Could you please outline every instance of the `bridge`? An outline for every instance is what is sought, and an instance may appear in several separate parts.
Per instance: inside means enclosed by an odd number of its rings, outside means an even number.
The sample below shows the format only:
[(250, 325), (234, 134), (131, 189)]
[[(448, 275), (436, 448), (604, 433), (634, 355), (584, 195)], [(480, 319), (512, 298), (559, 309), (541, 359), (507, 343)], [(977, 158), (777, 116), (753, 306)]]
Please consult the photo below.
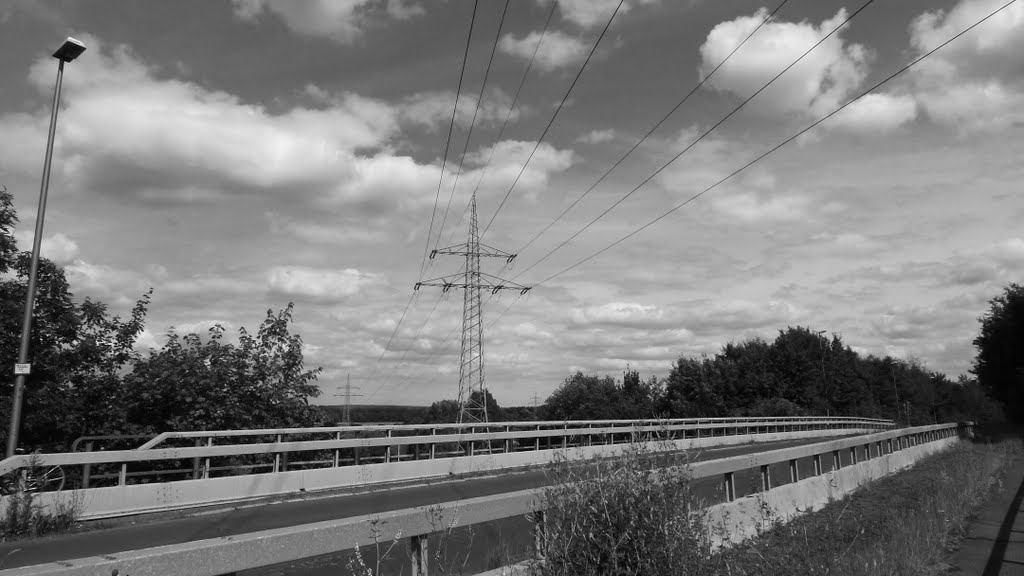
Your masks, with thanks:
[[(809, 504), (906, 465), (922, 455), (944, 447), (969, 431), (969, 426), (945, 425), (895, 430), (891, 420), (832, 418), (729, 418), (652, 421), (516, 422), (469, 425), (403, 425), (266, 430), (174, 432), (160, 434), (135, 449), (36, 455), (35, 466), (59, 465), (68, 471), (69, 487), (62, 492), (38, 494), (45, 506), (64, 501), (80, 502), (84, 519), (99, 519), (228, 504), (258, 506), (269, 499), (344, 491), (333, 508), (315, 501), (276, 506), (271, 520), (249, 521), (228, 534), (201, 528), (209, 517), (193, 516), (177, 520), (187, 537), (140, 526), (103, 545), (104, 531), (75, 535), (93, 543), (46, 549), (20, 541), (18, 554), (8, 555), (4, 566), (19, 566), (0, 574), (109, 574), (116, 568), (123, 574), (167, 574), (186, 564), (194, 574), (228, 574), (370, 544), (369, 521), (384, 518), (389, 530), (400, 530), (413, 553), (414, 574), (425, 573), (425, 540), (437, 528), (423, 511), (431, 506), (447, 524), (463, 526), (535, 513), (543, 478), (536, 470), (558, 457), (614, 456), (637, 439), (655, 450), (703, 450), (704, 458), (692, 465), (693, 478), (710, 480), (724, 496), (719, 506), (741, 509), (749, 499), (737, 491), (737, 478), (749, 472), (759, 477), (762, 491)], [(10, 473), (34, 464), (27, 455), (0, 461), (0, 473)], [(288, 507), (316, 512), (288, 517)], [(389, 504), (381, 507), (378, 491), (387, 489)], [(736, 535), (746, 530), (737, 524)]]

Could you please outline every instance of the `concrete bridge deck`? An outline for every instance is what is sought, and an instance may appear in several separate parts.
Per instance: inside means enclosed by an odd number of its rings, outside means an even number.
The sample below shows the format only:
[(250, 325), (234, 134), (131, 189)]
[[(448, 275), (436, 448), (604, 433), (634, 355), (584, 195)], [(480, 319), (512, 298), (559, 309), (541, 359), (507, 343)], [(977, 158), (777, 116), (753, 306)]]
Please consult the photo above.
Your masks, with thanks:
[[(304, 524), (428, 505), (436, 503), (504, 493), (543, 486), (545, 478), (544, 470), (534, 469), (529, 471), (401, 486), (379, 487), (357, 493), (320, 493), (303, 498), (265, 503), (254, 503), (211, 511), (169, 513), (125, 518), (114, 521), (101, 521), (84, 531), (0, 544), (0, 568), (4, 569), (113, 553)], [(697, 460), (710, 460), (820, 442), (820, 438), (805, 439), (709, 448), (700, 451)]]

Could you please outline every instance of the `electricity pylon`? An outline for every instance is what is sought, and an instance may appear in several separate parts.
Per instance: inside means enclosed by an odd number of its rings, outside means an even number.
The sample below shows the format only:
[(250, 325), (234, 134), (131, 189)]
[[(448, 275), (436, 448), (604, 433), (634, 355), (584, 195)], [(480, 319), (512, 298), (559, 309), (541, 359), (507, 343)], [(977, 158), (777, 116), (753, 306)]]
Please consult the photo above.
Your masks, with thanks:
[[(362, 396), (362, 394), (352, 394), (352, 387), (350, 381), (350, 377), (347, 373), (346, 378), (345, 392), (344, 395), (345, 401), (343, 409), (342, 421), (342, 425), (351, 425), (351, 419), (350, 408), (351, 406), (351, 398), (354, 396)], [(335, 397), (342, 396), (336, 393)], [(354, 389), (359, 390), (359, 386)]]
[[(493, 295), (502, 290), (517, 290), (524, 295), (530, 288), (480, 271), (480, 257), (504, 258), (510, 264), (517, 256), (480, 243), (475, 191), (471, 198), (471, 213), (468, 242), (434, 250), (430, 254), (430, 260), (439, 254), (465, 257), (465, 271), (419, 282), (413, 287), (416, 291), (422, 286), (441, 287), (445, 293), (454, 288), (461, 288), (464, 292), (464, 298), (458, 400), (459, 408), (458, 423), (473, 422), (488, 422), (484, 370), (484, 348), (481, 289), (489, 289)], [(474, 392), (478, 393), (474, 399)]]

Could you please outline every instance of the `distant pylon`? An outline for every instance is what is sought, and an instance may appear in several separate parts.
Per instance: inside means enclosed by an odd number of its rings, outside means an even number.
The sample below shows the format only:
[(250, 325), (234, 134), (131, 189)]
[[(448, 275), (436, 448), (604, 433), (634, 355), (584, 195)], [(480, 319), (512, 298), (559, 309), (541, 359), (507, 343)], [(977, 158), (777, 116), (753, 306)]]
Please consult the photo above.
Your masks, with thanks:
[[(345, 402), (343, 406), (342, 425), (347, 425), (351, 424), (351, 415), (350, 411), (351, 405), (351, 398), (354, 396), (362, 396), (362, 394), (352, 394), (352, 389), (349, 373), (346, 377), (345, 393), (344, 394)], [(341, 394), (335, 394), (335, 397), (341, 396)], [(359, 390), (359, 386), (354, 389)]]
[[(471, 422), (487, 422), (486, 389), (484, 373), (484, 348), (481, 289), (489, 289), (493, 294), (503, 290), (517, 290), (524, 295), (530, 288), (480, 271), (480, 257), (502, 257), (510, 264), (517, 256), (480, 243), (477, 217), (476, 196), (474, 191), (470, 203), (471, 213), (468, 239), (466, 243), (433, 250), (430, 255), (430, 260), (439, 254), (465, 256), (465, 272), (440, 277), (416, 283), (414, 289), (418, 290), (422, 286), (436, 286), (447, 292), (454, 288), (462, 288), (464, 292), (464, 302), (460, 362), (458, 400), (459, 408), (458, 423)], [(477, 398), (473, 398), (473, 392), (478, 392)]]

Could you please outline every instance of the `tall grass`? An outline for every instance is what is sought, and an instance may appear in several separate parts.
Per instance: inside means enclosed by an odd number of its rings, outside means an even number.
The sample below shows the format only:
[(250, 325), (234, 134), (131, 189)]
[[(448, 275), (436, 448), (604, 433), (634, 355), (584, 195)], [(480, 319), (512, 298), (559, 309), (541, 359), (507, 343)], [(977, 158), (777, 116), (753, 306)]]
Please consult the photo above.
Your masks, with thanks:
[[(1019, 441), (996, 445), (964, 444), (921, 461), (911, 469), (866, 485), (848, 497), (785, 523), (764, 506), (757, 537), (717, 551), (711, 546), (716, 527), (710, 526), (692, 490), (684, 456), (647, 451), (638, 445), (630, 447), (621, 460), (594, 460), (583, 463), (560, 462), (555, 465), (541, 505), (543, 522), (536, 523), (542, 559), (532, 571), (543, 576), (721, 574), (748, 576), (815, 574), (843, 576), (930, 575), (943, 573), (949, 550), (963, 533), (973, 510), (1001, 486), (1000, 470), (1023, 450)], [(660, 483), (650, 481), (653, 471), (659, 470)]]
[[(535, 566), (536, 572), (545, 576), (600, 575), (713, 574), (708, 568), (711, 555), (711, 540), (707, 532), (702, 507), (692, 493), (686, 454), (648, 449), (638, 442), (626, 446), (622, 458), (579, 461), (559, 460), (550, 469), (550, 487), (545, 490), (540, 503), (543, 521), (537, 523), (539, 552), (544, 561)], [(657, 475), (660, 481), (652, 481), (652, 475)]]
[[(36, 537), (48, 534), (68, 531), (76, 524), (82, 513), (83, 505), (81, 497), (71, 496), (57, 499), (53, 506), (48, 508), (37, 502), (33, 492), (25, 491), (21, 482), (15, 478), (10, 482), (18, 487), (16, 492), (5, 497), (5, 505), (0, 512), (0, 542), (13, 540), (26, 537)], [(40, 462), (38, 456), (33, 454), (25, 473), (30, 476), (40, 474)]]

